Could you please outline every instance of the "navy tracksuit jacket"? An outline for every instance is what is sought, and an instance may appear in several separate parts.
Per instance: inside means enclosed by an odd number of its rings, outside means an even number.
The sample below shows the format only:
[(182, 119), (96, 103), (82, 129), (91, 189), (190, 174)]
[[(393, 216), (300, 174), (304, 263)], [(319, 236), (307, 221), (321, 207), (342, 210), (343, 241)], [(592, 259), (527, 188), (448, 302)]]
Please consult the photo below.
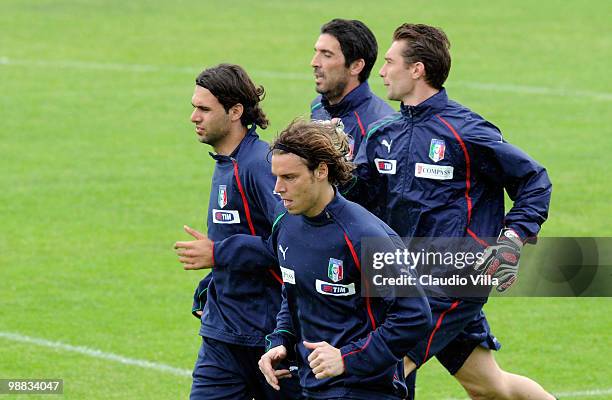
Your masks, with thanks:
[[(545, 169), (521, 150), (505, 141), (498, 128), (467, 108), (449, 99), (444, 88), (436, 94), (417, 106), (402, 106), (400, 111), (377, 122), (369, 127), (365, 142), (356, 157), (356, 179), (351, 186), (343, 190), (347, 198), (362, 204), (385, 222), (403, 237), (451, 237), (470, 236), (485, 246), (480, 238), (496, 238), (504, 226), (514, 229), (523, 240), (534, 239), (547, 216), (551, 192), (551, 184)], [(504, 188), (514, 203), (510, 211), (504, 216)]]
[[(211, 155), (216, 161), (212, 182), (208, 214), (208, 237), (215, 242), (237, 234), (246, 234), (268, 237), (271, 230), (273, 213), (279, 199), (273, 192), (275, 180), (266, 157), (269, 150), (268, 144), (260, 140), (253, 126), (231, 156)], [(229, 343), (248, 346), (265, 346), (265, 337), (276, 325), (275, 319), (280, 307), (282, 282), (278, 270), (266, 268), (264, 273), (244, 270), (214, 269), (209, 275), (207, 297), (199, 335)]]
[[(338, 104), (332, 105), (323, 97), (319, 95), (311, 104), (311, 118), (314, 120), (329, 120), (333, 118), (339, 118), (343, 121), (345, 132), (349, 134), (349, 143), (351, 151), (351, 159), (357, 152), (358, 148), (366, 134), (366, 127), (372, 123), (384, 117), (393, 113), (393, 109), (383, 100), (377, 96), (371, 91), (367, 82), (364, 82), (348, 94)], [(208, 289), (212, 274), (208, 274), (200, 283), (194, 294), (194, 300), (192, 308), (192, 313), (198, 318), (197, 311), (202, 311), (206, 302)]]
[[(274, 332), (267, 336), (267, 348), (285, 345), (290, 352), (296, 351), (301, 385), (309, 398), (326, 399), (353, 395), (362, 398), (395, 399), (406, 396), (401, 358), (411, 347), (424, 338), (431, 325), (431, 313), (427, 302), (421, 291), (415, 297), (395, 297), (392, 290), (377, 297), (362, 297), (360, 266), (361, 239), (367, 237), (388, 238), (386, 251), (391, 251), (403, 246), (398, 236), (385, 224), (362, 207), (337, 195), (319, 216), (312, 218), (288, 214), (280, 203), (271, 236), (266, 242), (262, 238), (240, 235), (215, 243), (215, 265), (213, 271), (219, 271), (246, 268), (264, 268), (273, 260), (279, 260), (284, 283), (283, 302)], [(342, 375), (317, 381), (306, 359), (311, 352), (302, 345), (303, 340), (314, 342), (325, 341), (341, 350), (346, 370)], [(364, 288), (366, 293), (373, 294), (374, 288)]]
[[(545, 169), (521, 150), (505, 141), (498, 128), (467, 108), (448, 99), (445, 89), (416, 106), (401, 106), (400, 111), (371, 125), (355, 161), (357, 165), (354, 181), (342, 190), (346, 197), (361, 204), (380, 218), (403, 237), (441, 238), (458, 237), (470, 237), (474, 239), (471, 251), (477, 253), (490, 244), (504, 226), (514, 229), (524, 241), (534, 241), (541, 225), (547, 218), (551, 192), (551, 184)], [(504, 188), (515, 204), (504, 216)], [(487, 298), (473, 297), (473, 301), (484, 302)]]
[(311, 103), (311, 119), (316, 120), (329, 120), (333, 118), (340, 118), (344, 125), (344, 130), (349, 136), (349, 143), (351, 151), (350, 156), (350, 160), (356, 154), (366, 134), (366, 128), (372, 123), (393, 113), (393, 109), (382, 99), (375, 95), (370, 89), (367, 81), (362, 83), (356, 88), (346, 95), (339, 103), (332, 105), (325, 98), (320, 95)]

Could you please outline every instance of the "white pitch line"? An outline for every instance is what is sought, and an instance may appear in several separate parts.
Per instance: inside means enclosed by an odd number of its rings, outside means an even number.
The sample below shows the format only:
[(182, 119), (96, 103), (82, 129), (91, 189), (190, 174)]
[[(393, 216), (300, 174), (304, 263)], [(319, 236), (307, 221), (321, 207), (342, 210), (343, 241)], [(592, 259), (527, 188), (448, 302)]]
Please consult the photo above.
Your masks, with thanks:
[[(196, 74), (202, 70), (197, 67), (182, 67), (178, 66), (138, 64), (108, 63), (68, 60), (55, 61), (47, 60), (20, 60), (10, 59), (6, 57), (0, 57), (0, 65), (11, 66), (40, 67), (49, 67), (63, 69), (75, 69), (129, 72), (167, 72)], [(248, 72), (259, 76), (285, 80), (299, 80), (310, 81), (314, 79), (311, 74), (304, 74), (288, 72), (257, 70), (251, 70)]]
[(20, 60), (10, 59), (6, 57), (0, 57), (0, 65), (34, 67), (50, 67), (62, 69), (86, 69), (128, 72), (156, 72), (165, 71), (187, 73), (197, 73), (197, 68), (170, 66), (161, 66), (142, 64), (106, 63), (90, 62), (86, 61), (64, 60), (59, 61), (41, 60)]
[[(19, 60), (6, 57), (0, 57), (0, 65), (34, 67), (38, 66), (68, 69), (85, 69), (113, 71), (142, 72), (167, 72), (196, 74), (201, 70), (197, 67), (189, 67), (120, 63), (103, 63), (83, 61), (67, 60), (52, 61), (48, 60)], [(456, 86), (483, 91), (492, 91), (562, 97), (577, 97), (603, 101), (612, 101), (612, 93), (558, 88), (550, 87), (495, 83), (488, 83), (464, 81), (450, 81), (449, 86)], [(304, 73), (258, 70), (250, 70), (249, 72), (256, 76), (285, 80), (309, 81), (313, 80), (312, 74)]]
[[(82, 346), (75, 346), (56, 341), (52, 341), (28, 336), (10, 332), (0, 332), (0, 338), (22, 343), (26, 343), (58, 350), (77, 353), (100, 359), (116, 362), (127, 365), (132, 365), (180, 376), (191, 376), (190, 370), (173, 367), (165, 364), (153, 362), (145, 360), (135, 359)], [(561, 398), (579, 398), (599, 396), (612, 394), (612, 388), (606, 389), (596, 389), (568, 392), (561, 392), (554, 394)], [(464, 398), (447, 398), (444, 400), (467, 400)]]
[(468, 88), (486, 91), (513, 92), (513, 93), (543, 95), (565, 97), (587, 97), (599, 100), (607, 101), (612, 100), (612, 93), (585, 91), (580, 91), (568, 90), (556, 88), (532, 86), (509, 84), (498, 84), (458, 81), (451, 81), (450, 85), (462, 86)]
[(190, 370), (173, 367), (165, 364), (153, 362), (145, 360), (135, 359), (82, 346), (75, 346), (56, 341), (52, 341), (40, 338), (32, 337), (16, 333), (6, 332), (0, 332), (0, 338), (18, 342), (36, 345), (62, 351), (78, 353), (95, 358), (116, 362), (127, 365), (131, 365), (185, 377), (191, 376)]

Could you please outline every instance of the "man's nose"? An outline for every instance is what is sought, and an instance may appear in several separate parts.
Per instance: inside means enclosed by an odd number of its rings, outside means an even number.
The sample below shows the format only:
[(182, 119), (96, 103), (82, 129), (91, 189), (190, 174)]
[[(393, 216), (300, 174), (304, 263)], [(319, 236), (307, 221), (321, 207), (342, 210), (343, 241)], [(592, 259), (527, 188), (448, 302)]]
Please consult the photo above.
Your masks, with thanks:
[(279, 193), (284, 193), (284, 188), (279, 178), (277, 178), (274, 189), (274, 192)]
[(311, 65), (313, 67), (320, 67), (319, 57), (316, 53), (311, 60), (310, 66)]
[(194, 123), (199, 121), (198, 110), (196, 109), (195, 108), (191, 115), (190, 120)]

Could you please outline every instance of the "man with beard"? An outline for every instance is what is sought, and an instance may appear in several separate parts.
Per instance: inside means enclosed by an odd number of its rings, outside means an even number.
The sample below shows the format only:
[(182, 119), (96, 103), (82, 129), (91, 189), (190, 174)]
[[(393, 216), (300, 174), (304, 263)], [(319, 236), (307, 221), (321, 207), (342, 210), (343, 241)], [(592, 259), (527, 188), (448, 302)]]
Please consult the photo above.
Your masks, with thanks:
[(353, 158), (366, 134), (366, 128), (373, 122), (393, 113), (392, 108), (382, 99), (374, 94), (370, 89), (367, 80), (376, 61), (378, 48), (375, 36), (365, 24), (357, 20), (334, 19), (321, 27), (321, 32), (314, 49), (315, 53), (311, 62), (315, 78), (316, 90), (320, 95), (311, 103), (311, 119), (318, 120), (340, 119), (344, 125), (344, 130), (349, 136), (349, 160)]
[[(186, 270), (200, 269), (203, 265), (198, 261), (209, 239), (220, 240), (239, 233), (268, 237), (271, 231), (273, 213), (279, 198), (272, 193), (275, 182), (266, 159), (269, 146), (258, 138), (255, 127), (266, 128), (269, 122), (259, 104), (264, 93), (263, 88), (254, 85), (244, 70), (239, 65), (221, 64), (205, 70), (197, 77), (192, 102), (194, 109), (191, 118), (200, 142), (210, 145), (216, 153), (210, 153), (215, 162), (209, 203), (207, 236), (188, 227), (184, 228), (195, 240), (177, 242), (175, 246), (180, 260)], [(264, 273), (215, 269), (209, 275), (213, 279), (205, 281), (207, 301), (203, 311), (200, 333), (202, 342), (194, 370), (190, 399), (223, 400), (279, 400), (300, 398), (300, 389), (296, 378), (285, 380), (281, 392), (272, 391), (259, 371), (257, 363), (265, 349), (265, 337), (276, 325), (275, 317), (280, 308), (282, 282), (278, 268), (272, 269), (268, 264)]]
[[(207, 249), (198, 257), (197, 266), (213, 265), (213, 271), (246, 271), (263, 273), (270, 263), (279, 261), (283, 279), (283, 300), (275, 329), (266, 339), (268, 352), (260, 359), (259, 366), (271, 386), (279, 390), (284, 380), (292, 374), (278, 363), (289, 357), (298, 359), (300, 381), (307, 399), (400, 400), (407, 394), (403, 379), (402, 355), (422, 339), (431, 326), (431, 314), (423, 293), (417, 285), (409, 297), (397, 297), (393, 287), (372, 286), (361, 279), (362, 268), (371, 268), (368, 264), (362, 265), (358, 255), (366, 244), (364, 238), (377, 238), (379, 250), (391, 254), (404, 246), (401, 240), (387, 225), (356, 203), (346, 201), (338, 192), (335, 186), (351, 179), (352, 164), (345, 159), (348, 148), (346, 137), (339, 144), (332, 140), (333, 124), (297, 121), (291, 123), (273, 143), (271, 153), (272, 172), (276, 177), (275, 190), (284, 202), (277, 204), (272, 232), (268, 238), (241, 234), (213, 242), (205, 239), (201, 242)], [(385, 275), (396, 278), (400, 267), (392, 262), (385, 268)]]

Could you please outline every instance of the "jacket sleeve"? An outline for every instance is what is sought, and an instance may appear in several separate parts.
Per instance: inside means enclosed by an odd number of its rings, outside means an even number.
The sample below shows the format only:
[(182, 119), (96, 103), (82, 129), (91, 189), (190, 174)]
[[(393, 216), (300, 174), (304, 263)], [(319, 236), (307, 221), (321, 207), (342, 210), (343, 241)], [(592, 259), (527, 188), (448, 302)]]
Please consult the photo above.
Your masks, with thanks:
[[(368, 297), (369, 301), (383, 309), (384, 321), (365, 337), (350, 343), (340, 348), (345, 367), (345, 374), (356, 377), (372, 375), (391, 366), (396, 363), (412, 348), (419, 342), (425, 338), (432, 325), (432, 319), (430, 307), (421, 289), (417, 286), (412, 296), (400, 297), (392, 286), (382, 287), (378, 289), (370, 286), (369, 290), (372, 295), (383, 297)], [(395, 252), (396, 249), (404, 247), (399, 237), (390, 238), (387, 244), (381, 244), (381, 251)], [(387, 265), (383, 271), (386, 277), (396, 277), (402, 273), (413, 273), (400, 271), (400, 265)], [(362, 265), (362, 268), (372, 268), (367, 265)], [(358, 255), (362, 249), (356, 249)], [(364, 279), (365, 283), (370, 279)], [(365, 276), (369, 276), (367, 271)]]
[(271, 172), (271, 165), (267, 160), (263, 159), (256, 162), (249, 166), (248, 170), (246, 171), (249, 190), (247, 194), (253, 201), (256, 206), (265, 214), (271, 226), (274, 221), (276, 207), (280, 201), (280, 197), (274, 193), (276, 179)]
[(201, 316), (196, 312), (203, 311), (205, 305), (207, 300), (207, 295), (209, 284), (212, 279), (212, 274), (210, 273), (204, 277), (200, 282), (194, 293), (194, 298), (192, 308), (192, 313), (196, 318), (201, 319)]
[(287, 296), (285, 287), (283, 284), (282, 293), (282, 300), (280, 310), (277, 316), (277, 324), (274, 332), (266, 336), (266, 351), (278, 346), (283, 345), (287, 348), (289, 358), (294, 358), (295, 346), (297, 342), (297, 337), (294, 330), (288, 304)]
[(278, 263), (276, 254), (273, 250), (272, 241), (272, 237), (265, 239), (261, 237), (244, 234), (236, 234), (220, 241), (214, 242), (213, 251), (213, 268), (219, 269), (224, 268), (235, 270), (247, 270), (251, 271), (259, 269), (268, 269), (269, 267)]
[[(213, 247), (213, 268), (228, 268), (235, 270), (251, 271), (260, 269), (267, 270), (270, 266), (278, 264), (276, 249), (276, 237), (278, 233), (278, 223), (286, 213), (279, 212), (272, 227), (272, 233), (267, 239), (257, 236), (242, 234), (234, 235), (222, 240), (214, 242)], [(284, 209), (281, 202), (277, 206), (277, 210)]]
[(502, 182), (504, 188), (513, 202), (513, 206), (505, 216), (504, 225), (515, 230), (524, 241), (534, 241), (542, 225), (547, 218), (552, 189), (552, 185), (545, 168), (520, 149), (506, 142), (496, 126), (480, 118), (468, 118), (463, 129), (464, 137), (473, 150), (475, 168), (489, 179)]
[(354, 160), (355, 167), (352, 180), (338, 189), (344, 197), (361, 205), (368, 210), (372, 210), (379, 198), (379, 193), (381, 189), (381, 185), (379, 181), (380, 175), (376, 169), (374, 160), (375, 156), (374, 151), (375, 143), (369, 135), (362, 143)]

